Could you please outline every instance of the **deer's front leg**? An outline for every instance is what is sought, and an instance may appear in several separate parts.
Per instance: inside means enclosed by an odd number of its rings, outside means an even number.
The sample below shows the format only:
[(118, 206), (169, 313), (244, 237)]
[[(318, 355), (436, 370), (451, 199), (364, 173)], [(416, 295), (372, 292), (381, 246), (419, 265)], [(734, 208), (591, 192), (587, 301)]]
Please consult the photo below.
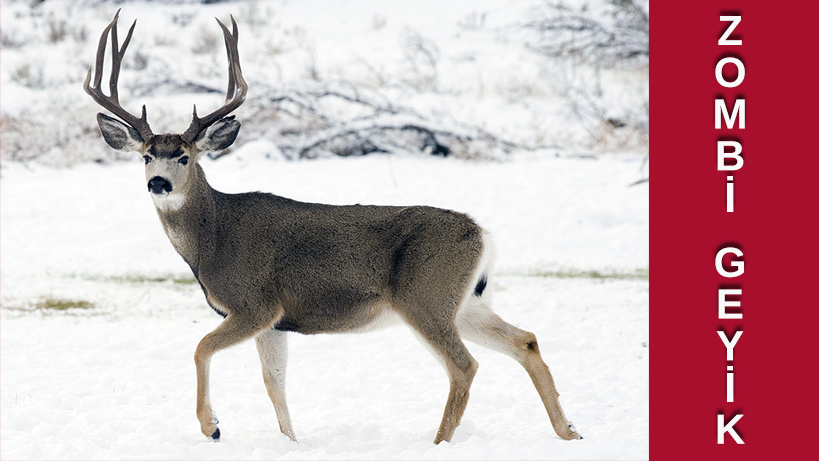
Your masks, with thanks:
[(197, 347), (194, 358), (197, 371), (197, 405), (196, 409), (202, 433), (213, 440), (218, 441), (221, 435), (217, 425), (218, 421), (214, 416), (210, 403), (209, 376), (210, 360), (216, 352), (253, 337), (261, 331), (271, 326), (273, 320), (265, 321), (249, 315), (238, 315), (230, 314), (217, 328), (203, 338)]

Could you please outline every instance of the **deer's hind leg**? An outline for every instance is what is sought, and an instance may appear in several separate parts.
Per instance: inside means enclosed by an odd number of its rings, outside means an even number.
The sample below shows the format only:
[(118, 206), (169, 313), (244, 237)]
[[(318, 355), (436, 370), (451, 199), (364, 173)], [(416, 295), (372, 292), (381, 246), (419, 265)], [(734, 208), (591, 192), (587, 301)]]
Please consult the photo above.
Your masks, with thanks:
[(296, 441), (286, 401), (285, 388), (285, 382), (287, 359), (287, 353), (286, 332), (276, 330), (271, 328), (260, 333), (256, 337), (256, 343), (262, 366), (263, 379), (269, 396), (275, 409), (280, 429), (282, 433), (288, 436), (291, 440)]
[(535, 334), (520, 329), (504, 321), (476, 296), (471, 295), (457, 315), (457, 326), (462, 337), (470, 341), (505, 354), (515, 359), (522, 365), (529, 375), (546, 409), (555, 432), (563, 439), (569, 440), (582, 438), (567, 420), (558, 399), (559, 395), (548, 367), (542, 359)]
[(448, 323), (428, 322), (415, 322), (408, 318), (408, 324), (422, 341), (443, 365), (448, 375), (450, 382), (450, 389), (443, 415), (434, 443), (438, 444), (442, 441), (450, 442), (458, 425), (459, 425), (468, 401), (470, 388), (478, 367), (478, 363), (471, 355), (459, 337), (454, 324), (454, 319)]

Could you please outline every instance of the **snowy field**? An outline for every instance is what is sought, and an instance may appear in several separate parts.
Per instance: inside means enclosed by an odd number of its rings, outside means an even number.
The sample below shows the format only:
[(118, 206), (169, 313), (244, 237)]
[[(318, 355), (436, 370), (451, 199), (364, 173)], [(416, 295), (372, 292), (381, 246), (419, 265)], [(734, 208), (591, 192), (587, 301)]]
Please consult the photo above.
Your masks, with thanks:
[[(0, 459), (646, 459), (648, 453), (648, 186), (631, 184), (646, 178), (645, 143), (614, 131), (607, 121), (625, 119), (635, 95), (623, 90), (625, 83), (646, 83), (647, 73), (616, 67), (592, 73), (599, 103), (607, 109), (597, 125), (581, 122), (566, 99), (566, 83), (589, 70), (561, 65), (531, 51), (517, 24), (526, 21), (539, 0), (303, 1), (147, 2), (80, 0), (2, 0), (0, 219)], [(449, 381), (440, 365), (403, 325), (361, 335), (290, 336), (287, 391), (297, 444), (281, 434), (261, 378), (261, 366), (252, 340), (216, 354), (211, 367), (212, 398), (223, 438), (216, 444), (203, 438), (196, 418), (194, 350), (199, 340), (221, 322), (164, 234), (146, 189), (141, 159), (113, 153), (100, 138), (94, 117), (99, 109), (81, 89), (101, 31), (121, 6), (120, 41), (131, 21), (140, 19), (123, 65), (120, 85), (123, 104), (132, 109), (146, 103), (154, 132), (180, 131), (189, 123), (192, 103), (206, 113), (223, 102), (226, 54), (213, 17), (237, 16), (242, 68), (250, 87), (248, 101), (235, 114), (244, 125), (231, 155), (201, 162), (211, 184), (223, 192), (265, 191), (304, 201), (337, 204), (429, 205), (468, 213), (494, 234), (498, 252), (494, 309), (506, 320), (537, 335), (541, 351), (554, 376), (564, 410), (585, 439), (569, 442), (558, 438), (526, 372), (510, 358), (467, 343), (480, 365), (462, 423), (450, 444), (432, 445), (446, 399)], [(440, 158), (399, 146), (395, 153), (342, 158), (322, 153), (317, 160), (286, 161), (282, 141), (294, 139), (315, 120), (282, 115), (293, 107), (264, 102), (280, 91), (328, 89), (349, 91), (399, 106), (434, 126), (480, 129), (519, 146), (485, 155)], [(336, 102), (321, 105), (322, 113), (344, 120), (362, 113)]]
[[(248, 163), (254, 152), (244, 148), (231, 157), (202, 163), (213, 186), (224, 191), (263, 190), (303, 200), (334, 203), (427, 204), (468, 212), (496, 235), (499, 255), (495, 308), (505, 319), (537, 334), (545, 359), (554, 374), (564, 409), (586, 439), (569, 443), (556, 437), (535, 391), (522, 368), (506, 357), (471, 344), (470, 349), (481, 364), (464, 418), (451, 444), (432, 445), (448, 389), (444, 371), (403, 325), (363, 335), (291, 336), (288, 396), (299, 445), (281, 435), (263, 385), (255, 347), (251, 341), (215, 355), (212, 370), (214, 408), (221, 421), (222, 442), (209, 444), (199, 432), (195, 412), (195, 375), (192, 355), (198, 340), (220, 322), (162, 231), (145, 188), (140, 161), (109, 166), (83, 165), (68, 169), (3, 165), (0, 195), (2, 314), (0, 456), (4, 459), (101, 459), (384, 458), (635, 459), (648, 457), (648, 283), (638, 270), (647, 266), (647, 187), (627, 187), (639, 174), (640, 157), (622, 156), (587, 159), (521, 155), (511, 162), (469, 162), (447, 159), (377, 156), (295, 162), (273, 161)], [(630, 278), (588, 278), (593, 270), (603, 274), (638, 274)]]

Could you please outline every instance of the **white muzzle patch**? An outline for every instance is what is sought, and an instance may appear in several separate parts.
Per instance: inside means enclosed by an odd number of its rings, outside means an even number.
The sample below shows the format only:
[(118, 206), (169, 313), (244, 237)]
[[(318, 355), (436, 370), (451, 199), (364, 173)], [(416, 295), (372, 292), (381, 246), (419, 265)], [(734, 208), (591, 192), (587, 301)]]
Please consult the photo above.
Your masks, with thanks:
[(161, 194), (150, 193), (151, 197), (156, 207), (160, 211), (178, 211), (185, 204), (185, 196), (176, 192), (164, 192)]

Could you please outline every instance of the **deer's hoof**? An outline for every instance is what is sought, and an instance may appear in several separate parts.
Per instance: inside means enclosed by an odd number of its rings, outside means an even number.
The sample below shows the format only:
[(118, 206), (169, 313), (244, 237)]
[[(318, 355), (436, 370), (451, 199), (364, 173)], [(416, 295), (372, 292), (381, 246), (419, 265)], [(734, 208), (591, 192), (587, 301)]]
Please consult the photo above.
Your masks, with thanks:
[(217, 442), (220, 440), (220, 432), (219, 428), (216, 428), (216, 429), (210, 437), (209, 437), (212, 441)]
[(569, 440), (582, 440), (583, 438), (581, 435), (576, 432), (576, 427), (571, 423), (568, 424), (569, 434), (566, 435), (568, 436), (563, 436), (564, 439)]

